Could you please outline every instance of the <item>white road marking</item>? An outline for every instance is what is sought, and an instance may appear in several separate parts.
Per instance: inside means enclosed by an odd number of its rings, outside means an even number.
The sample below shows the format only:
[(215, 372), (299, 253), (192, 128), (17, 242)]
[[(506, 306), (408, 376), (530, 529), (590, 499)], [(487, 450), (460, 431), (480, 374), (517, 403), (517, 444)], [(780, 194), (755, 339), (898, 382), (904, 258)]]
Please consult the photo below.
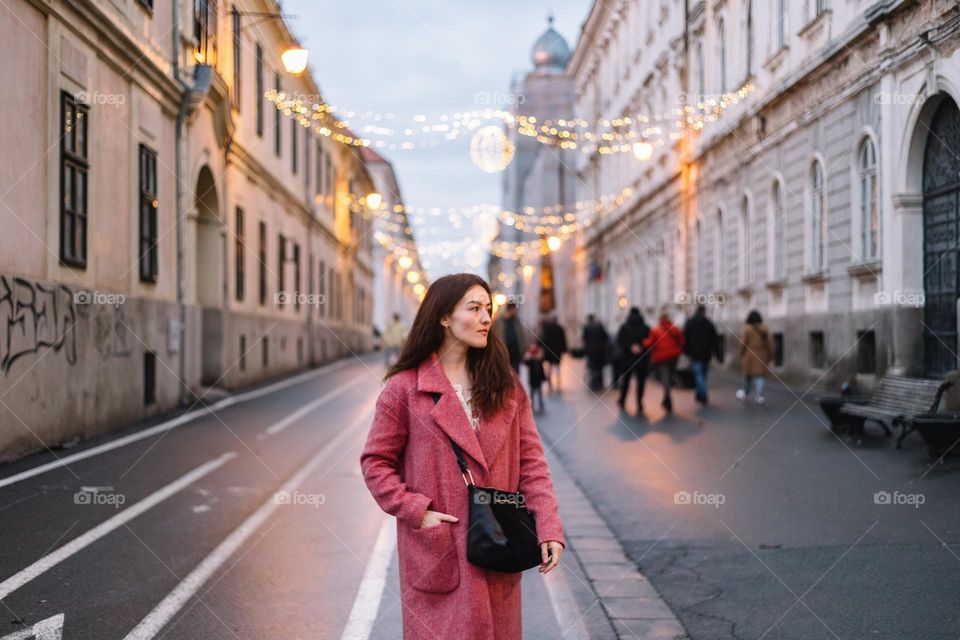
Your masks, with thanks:
[(364, 375), (355, 377), (355, 378), (302, 407), (279, 421), (269, 426), (257, 439), (262, 439), (267, 436), (275, 434), (281, 431), (318, 407), (328, 402), (356, 384), (360, 380), (366, 376)]
[(17, 573), (0, 584), (0, 601), (19, 588), (83, 549), (184, 488), (220, 467), (235, 456), (235, 452), (229, 452), (204, 464), (113, 516)]
[(334, 453), (352, 436), (356, 427), (371, 420), (372, 407), (363, 411), (351, 425), (343, 429), (316, 454), (302, 466), (248, 518), (234, 530), (208, 555), (126, 636), (124, 640), (149, 640), (154, 638), (203, 585), (230, 557), (281, 505), (275, 498), (278, 494), (294, 492), (305, 479)]
[(61, 640), (64, 620), (64, 614), (62, 613), (46, 619), (37, 623), (28, 629), (21, 630), (3, 637), (0, 640), (26, 640), (32, 638), (36, 640)]
[(394, 518), (387, 516), (383, 521), (345, 628), (340, 640), (368, 640), (375, 624), (386, 585), (387, 574), (397, 542)]
[(0, 488), (5, 487), (63, 466), (113, 450), (177, 427), (230, 406), (251, 400), (297, 384), (322, 374), (337, 370), (352, 362), (350, 359), (341, 361), (274, 383), (265, 387), (228, 397), (202, 409), (196, 410), (149, 428), (73, 454), (61, 457), (56, 460), (13, 475), (0, 480)]
[(567, 577), (561, 565), (556, 567), (543, 577), (549, 598), (559, 627), (561, 631), (561, 637), (565, 640), (589, 640), (590, 636), (583, 620), (583, 615), (568, 583)]

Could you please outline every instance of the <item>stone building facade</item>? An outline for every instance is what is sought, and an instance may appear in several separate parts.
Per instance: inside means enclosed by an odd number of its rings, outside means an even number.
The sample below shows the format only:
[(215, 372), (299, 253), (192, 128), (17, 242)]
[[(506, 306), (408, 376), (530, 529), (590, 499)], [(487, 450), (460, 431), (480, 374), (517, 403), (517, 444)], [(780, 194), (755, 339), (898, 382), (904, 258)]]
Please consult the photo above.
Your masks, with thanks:
[(279, 54), (295, 40), (281, 19), (260, 16), (281, 11), (274, 0), (152, 2), (148, 0), (100, 2), (13, 0), (0, 6), (0, 42), (8, 61), (4, 96), (0, 101), (0, 174), (3, 230), (0, 243), (0, 455), (10, 456), (190, 404), (212, 388), (232, 389), (369, 347), (372, 300), (372, 239), (368, 221), (351, 209), (350, 194), (370, 192), (373, 183), (359, 153), (297, 125), (264, 96), (270, 88), (320, 99), (309, 70), (298, 77), (285, 72)]
[(750, 309), (760, 310), (775, 336), (777, 376), (830, 386), (853, 379), (868, 387), (886, 371), (940, 377), (957, 366), (957, 252), (960, 176), (958, 112), (960, 68), (960, 10), (954, 2), (853, 1), (755, 2), (748, 0), (709, 0), (700, 2), (596, 3), (568, 71), (578, 85), (579, 115), (591, 121), (637, 113), (670, 114), (748, 87), (744, 99), (732, 100), (716, 119), (655, 142), (653, 156), (643, 163), (626, 154), (591, 157), (581, 164), (581, 180), (608, 192), (632, 185), (634, 197), (586, 233), (582, 247), (601, 268), (589, 287), (590, 305), (607, 323), (616, 324), (624, 306), (636, 304), (652, 315), (662, 305), (671, 305), (677, 317), (702, 301), (724, 334), (728, 366), (735, 366), (741, 323)]

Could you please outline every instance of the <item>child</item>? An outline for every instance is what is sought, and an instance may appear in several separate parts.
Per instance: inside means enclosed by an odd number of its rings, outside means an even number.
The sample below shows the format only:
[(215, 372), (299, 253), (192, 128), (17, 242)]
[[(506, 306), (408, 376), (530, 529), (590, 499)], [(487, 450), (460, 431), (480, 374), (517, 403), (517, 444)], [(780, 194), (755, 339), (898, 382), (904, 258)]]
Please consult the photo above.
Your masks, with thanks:
[(545, 379), (544, 366), (544, 355), (542, 350), (537, 343), (532, 343), (524, 355), (522, 360), (527, 364), (528, 374), (528, 379), (530, 390), (531, 406), (534, 412), (538, 414), (543, 413), (544, 408), (543, 406), (542, 385)]

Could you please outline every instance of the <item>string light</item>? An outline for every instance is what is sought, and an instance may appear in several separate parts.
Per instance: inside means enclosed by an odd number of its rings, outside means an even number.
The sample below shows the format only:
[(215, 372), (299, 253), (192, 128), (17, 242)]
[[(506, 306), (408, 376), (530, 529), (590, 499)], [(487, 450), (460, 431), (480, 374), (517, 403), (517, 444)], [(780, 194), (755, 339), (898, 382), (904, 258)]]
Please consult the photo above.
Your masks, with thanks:
[[(691, 105), (685, 105), (651, 116), (639, 114), (610, 120), (602, 119), (592, 124), (578, 118), (539, 121), (536, 117), (522, 114), (515, 115), (503, 110), (485, 109), (435, 116), (415, 115), (411, 124), (390, 127), (374, 124), (358, 128), (366, 137), (351, 133), (353, 127), (350, 121), (334, 115), (337, 110), (332, 104), (316, 102), (311, 104), (296, 96), (274, 90), (266, 91), (265, 97), (287, 116), (295, 118), (301, 125), (342, 144), (361, 147), (370, 146), (392, 150), (410, 150), (432, 146), (457, 139), (462, 133), (480, 128), (489, 122), (497, 120), (507, 127), (516, 129), (518, 134), (533, 138), (541, 144), (593, 154), (637, 153), (639, 143), (645, 155), (649, 145), (661, 146), (668, 140), (679, 140), (684, 130), (700, 131), (706, 122), (716, 121), (724, 110), (746, 98), (755, 88), (750, 82), (733, 92), (722, 94), (718, 100), (710, 99)], [(397, 115), (366, 112), (358, 115), (361, 120), (370, 118), (376, 122), (399, 120)], [(403, 138), (402, 142), (388, 142), (382, 138)], [(441, 139), (422, 140), (423, 136), (437, 136)]]

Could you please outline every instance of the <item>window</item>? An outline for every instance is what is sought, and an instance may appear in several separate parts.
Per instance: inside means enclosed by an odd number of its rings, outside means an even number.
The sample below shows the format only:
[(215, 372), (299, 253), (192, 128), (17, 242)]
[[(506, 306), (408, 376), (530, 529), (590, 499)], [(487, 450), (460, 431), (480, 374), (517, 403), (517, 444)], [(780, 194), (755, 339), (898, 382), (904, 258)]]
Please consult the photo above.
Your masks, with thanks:
[(152, 13), (153, 11), (153, 0), (138, 0), (140, 5), (150, 12)]
[(239, 337), (239, 368), (241, 372), (246, 370), (245, 369), (246, 343), (246, 337), (242, 333)]
[(326, 268), (325, 261), (321, 260), (319, 262), (318, 275), (318, 290), (319, 300), (321, 305), (319, 309), (319, 315), (326, 316), (327, 305), (326, 294)]
[(277, 299), (278, 304), (282, 304), (286, 299), (282, 297), (279, 294), (285, 293), (285, 288), (284, 267), (286, 259), (286, 248), (285, 239), (282, 234), (278, 234), (278, 289), (278, 295)]
[(782, 333), (773, 333), (774, 360), (773, 363), (775, 367), (782, 367), (784, 363), (784, 342)]
[[(278, 158), (281, 154), (281, 113), (279, 109), (275, 109), (274, 123), (275, 145), (275, 154)], [(274, 87), (277, 92), (280, 92), (280, 76), (277, 72), (274, 79)]]
[(194, 0), (194, 36), (197, 48), (194, 55), (197, 64), (217, 65), (217, 0)]
[(718, 290), (721, 288), (726, 269), (725, 238), (724, 218), (722, 209), (718, 209), (716, 216), (716, 225), (714, 241), (714, 290)]
[(705, 61), (702, 42), (698, 42), (697, 47), (697, 95), (696, 102), (701, 102), (705, 100)]
[(146, 146), (141, 144), (139, 148), (139, 189), (140, 193), (139, 206), (139, 273), (141, 281), (148, 282), (156, 282), (158, 275), (158, 235), (157, 212), (158, 208), (157, 191), (157, 155)]
[(751, 77), (753, 70), (754, 36), (753, 23), (752, 0), (748, 0), (746, 6), (745, 26), (746, 42), (746, 57), (745, 61), (746, 69), (746, 76)]
[(858, 155), (858, 165), (860, 192), (860, 225), (861, 247), (860, 256), (863, 261), (869, 261), (877, 258), (879, 251), (879, 233), (880, 221), (876, 155), (874, 143), (870, 138), (865, 138), (861, 144)]
[(321, 145), (318, 141), (317, 145), (315, 171), (316, 171), (316, 175), (315, 196), (322, 196), (324, 193), (324, 182), (325, 160), (325, 155)]
[(749, 200), (745, 194), (741, 200), (740, 221), (739, 248), (739, 255), (741, 256), (739, 264), (739, 276), (741, 286), (747, 286), (752, 280), (751, 256), (752, 252), (752, 233), (750, 217)]
[(810, 266), (812, 271), (817, 272), (824, 270), (825, 259), (824, 255), (825, 245), (825, 233), (826, 229), (824, 207), (824, 180), (822, 163), (815, 160), (811, 168), (810, 179), (811, 188), (810, 195)]
[(236, 300), (240, 301), (244, 300), (245, 290), (245, 233), (244, 212), (242, 208), (236, 207), (236, 213), (235, 246), (235, 294)]
[(296, 119), (292, 118), (290, 121), (291, 125), (291, 169), (293, 174), (296, 175), (298, 171), (298, 139), (297, 135), (298, 131), (298, 123)]
[(255, 52), (256, 76), (256, 132), (258, 136), (262, 138), (264, 131), (264, 63), (262, 46), (258, 42)]
[(298, 243), (294, 243), (293, 248), (294, 276), (294, 297), (295, 306), (298, 310), (300, 306), (301, 278), (300, 247)]
[(239, 111), (241, 102), (241, 17), (236, 7), (233, 7), (231, 14), (232, 21), (233, 41), (233, 96), (234, 108)]
[(777, 43), (778, 50), (786, 46), (786, 37), (787, 5), (787, 0), (777, 0), (777, 21), (776, 25)]
[(814, 0), (815, 6), (816, 16), (819, 16), (828, 10), (828, 4), (827, 0)]
[(717, 50), (720, 69), (720, 92), (723, 93), (727, 91), (727, 53), (726, 42), (725, 23), (722, 17), (718, 22), (717, 28), (718, 38)]
[(73, 96), (63, 91), (61, 99), (60, 234), (60, 261), (78, 267), (85, 267), (87, 260), (87, 225), (88, 221), (87, 196), (88, 175), (89, 169), (87, 140), (88, 134), (89, 108), (77, 103)]
[(772, 244), (770, 253), (772, 269), (770, 274), (774, 280), (780, 280), (785, 277), (784, 258), (784, 201), (782, 183), (775, 181), (772, 191), (771, 223), (772, 227), (771, 240)]
[(857, 373), (866, 374), (872, 374), (876, 373), (876, 340), (874, 330), (857, 331)]
[(267, 274), (266, 270), (267, 260), (267, 232), (266, 225), (262, 220), (259, 224), (258, 253), (258, 257), (259, 299), (260, 305), (265, 305), (267, 298)]
[(812, 331), (809, 333), (810, 355), (810, 365), (812, 368), (821, 369), (825, 368), (826, 360), (824, 337), (823, 331)]
[(144, 405), (148, 406), (156, 403), (156, 354), (147, 350), (144, 354)]
[(261, 356), (262, 364), (262, 368), (264, 369), (268, 368), (269, 358), (268, 336), (264, 336), (262, 340)]

